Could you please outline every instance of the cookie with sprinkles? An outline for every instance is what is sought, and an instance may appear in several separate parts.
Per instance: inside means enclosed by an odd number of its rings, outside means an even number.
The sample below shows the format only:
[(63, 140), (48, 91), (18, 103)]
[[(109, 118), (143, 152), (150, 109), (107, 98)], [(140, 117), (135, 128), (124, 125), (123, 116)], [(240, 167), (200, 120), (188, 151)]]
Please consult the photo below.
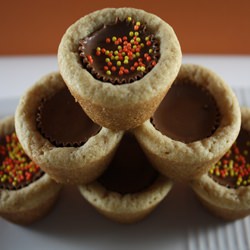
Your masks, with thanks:
[(151, 117), (173, 82), (178, 73), (181, 63), (182, 54), (179, 42), (173, 29), (170, 25), (159, 17), (143, 10), (132, 8), (106, 8), (91, 13), (79, 19), (67, 29), (61, 40), (58, 51), (58, 60), (60, 72), (71, 93), (79, 103), (89, 117), (96, 123), (104, 127), (114, 130), (127, 130), (138, 126)]
[(191, 186), (205, 207), (209, 209), (214, 214), (227, 220), (232, 220), (242, 218), (250, 214), (250, 136), (250, 108), (241, 108), (242, 119), (242, 123), (240, 132), (234, 144), (216, 164), (212, 165), (209, 171), (199, 179), (191, 182)]
[(55, 203), (56, 201), (62, 186), (53, 181), (48, 175), (41, 170), (39, 166), (32, 161), (26, 154), (20, 144), (15, 132), (14, 125), (14, 117), (10, 117), (0, 121), (0, 216), (14, 223), (21, 224), (28, 224), (40, 219), (48, 213)]

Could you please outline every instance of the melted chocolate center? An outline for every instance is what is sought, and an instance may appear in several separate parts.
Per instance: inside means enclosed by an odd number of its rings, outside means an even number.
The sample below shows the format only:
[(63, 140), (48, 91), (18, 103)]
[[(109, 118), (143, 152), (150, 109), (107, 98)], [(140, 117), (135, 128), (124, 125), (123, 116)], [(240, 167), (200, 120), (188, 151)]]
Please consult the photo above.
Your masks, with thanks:
[(80, 55), (83, 59), (83, 66), (97, 79), (104, 82), (109, 82), (114, 84), (129, 83), (140, 79), (154, 67), (160, 56), (159, 49), (159, 42), (150, 31), (147, 30), (146, 26), (132, 20), (130, 21), (127, 20), (121, 21), (118, 18), (115, 23), (109, 25), (105, 25), (87, 37), (79, 41), (80, 47), (79, 46)]
[(150, 186), (156, 179), (158, 175), (158, 173), (151, 165), (147, 159), (135, 138), (129, 134), (125, 134), (123, 138), (113, 159), (108, 168), (104, 173), (98, 180), (99, 182), (109, 190), (123, 194), (134, 193), (139, 192)]
[(241, 128), (238, 138), (237, 137), (236, 141), (228, 152), (211, 168), (209, 172), (209, 176), (215, 181), (221, 185), (225, 186), (229, 188), (237, 188), (240, 186), (245, 186), (250, 185), (250, 132)]
[(37, 126), (42, 135), (50, 141), (54, 145), (58, 147), (69, 146), (75, 146), (75, 147), (83, 145), (90, 137), (98, 133), (100, 129), (100, 126), (93, 123), (91, 119), (87, 116), (81, 107), (70, 93), (67, 88), (63, 88), (56, 93), (52, 96), (48, 98), (43, 100), (38, 110), (37, 115)]
[(206, 89), (187, 79), (175, 82), (156, 111), (152, 119), (152, 122), (157, 129), (163, 134), (175, 140), (189, 143), (206, 138), (212, 135), (219, 126), (220, 118), (220, 114), (216, 103), (212, 95)]

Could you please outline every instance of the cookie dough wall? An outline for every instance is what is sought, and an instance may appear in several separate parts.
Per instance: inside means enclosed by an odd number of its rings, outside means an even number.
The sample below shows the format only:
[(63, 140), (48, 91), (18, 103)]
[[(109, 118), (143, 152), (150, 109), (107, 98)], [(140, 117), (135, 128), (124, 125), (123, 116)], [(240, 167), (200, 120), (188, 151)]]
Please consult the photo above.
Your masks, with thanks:
[(54, 0), (37, 0), (9, 1), (1, 0), (0, 9), (0, 28), (1, 32), (0, 47), (0, 55), (43, 54), (55, 54), (62, 35), (67, 27), (81, 16), (98, 9), (106, 7), (122, 7), (127, 6), (144, 9), (161, 17), (174, 27), (181, 44), (184, 53), (223, 54), (250, 54), (250, 0), (245, 0), (236, 1), (228, 0), (223, 0), (219, 1), (213, 0), (209, 1), (191, 0), (190, 1), (182, 0), (169, 1), (169, 0), (142, 1), (126, 0), (108, 0), (104, 1), (96, 0), (68, 0), (64, 1)]

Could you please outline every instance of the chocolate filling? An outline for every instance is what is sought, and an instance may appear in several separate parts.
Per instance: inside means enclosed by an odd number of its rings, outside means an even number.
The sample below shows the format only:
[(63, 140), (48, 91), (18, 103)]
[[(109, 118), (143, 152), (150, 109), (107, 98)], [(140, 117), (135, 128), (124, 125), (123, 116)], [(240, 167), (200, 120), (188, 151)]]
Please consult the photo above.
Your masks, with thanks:
[(210, 92), (203, 87), (187, 79), (182, 79), (174, 83), (155, 113), (151, 120), (156, 129), (158, 129), (163, 134), (175, 140), (180, 141), (185, 143), (189, 143), (209, 137), (215, 132), (219, 125), (220, 121), (220, 113), (216, 102)]
[(225, 186), (229, 188), (238, 188), (239, 186), (243, 186), (250, 185), (250, 132), (244, 129), (241, 129), (239, 135), (236, 140), (236, 141), (231, 148), (220, 160), (215, 166), (212, 173), (209, 171), (209, 176), (215, 181), (221, 185)]
[(139, 192), (150, 186), (154, 182), (158, 176), (158, 172), (153, 168), (147, 159), (135, 138), (129, 134), (125, 134), (123, 138), (113, 159), (108, 168), (104, 173), (98, 180), (106, 189), (123, 194), (134, 193)]
[(34, 182), (44, 175), (44, 172), (33, 162), (29, 158), (25, 153), (22, 148), (15, 134), (8, 135), (8, 143), (5, 137), (0, 137), (0, 189), (9, 190), (17, 190), (27, 186), (33, 182)]
[(160, 57), (159, 48), (159, 42), (151, 32), (143, 24), (135, 25), (139, 22), (125, 20), (121, 21), (117, 18), (113, 24), (105, 25), (91, 34), (87, 37), (79, 41), (80, 48), (79, 46), (80, 55), (82, 58), (83, 66), (97, 79), (104, 82), (109, 82), (113, 84), (130, 83), (140, 79), (154, 67)]
[(72, 146), (77, 147), (82, 145), (92, 136), (96, 135), (100, 131), (100, 126), (92, 122), (92, 121), (85, 113), (81, 107), (70, 93), (67, 88), (63, 88), (50, 97), (43, 99), (37, 111), (37, 125), (38, 129), (44, 137), (48, 139), (54, 146), (59, 147), (68, 147)]

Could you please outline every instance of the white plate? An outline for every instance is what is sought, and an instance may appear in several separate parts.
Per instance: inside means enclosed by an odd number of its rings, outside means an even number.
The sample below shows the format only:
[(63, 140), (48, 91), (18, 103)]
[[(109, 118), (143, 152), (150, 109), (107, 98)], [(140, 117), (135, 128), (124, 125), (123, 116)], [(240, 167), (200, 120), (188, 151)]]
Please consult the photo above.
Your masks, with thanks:
[[(68, 186), (63, 189), (60, 199), (53, 210), (44, 218), (30, 226), (25, 227), (13, 224), (0, 218), (0, 250), (32, 250), (51, 249), (55, 250), (96, 249), (108, 250), (129, 249), (145, 249), (196, 250), (250, 250), (250, 217), (232, 222), (225, 222), (209, 214), (200, 204), (197, 200), (193, 192), (185, 185), (176, 184), (166, 198), (154, 212), (146, 219), (136, 224), (128, 225), (121, 225), (108, 220), (97, 213), (81, 196), (76, 187)], [(0, 118), (13, 113), (18, 102), (17, 99), (0, 100)], [(249, 99), (247, 95), (250, 94), (249, 90), (242, 89), (236, 91), (242, 105), (247, 105)]]

